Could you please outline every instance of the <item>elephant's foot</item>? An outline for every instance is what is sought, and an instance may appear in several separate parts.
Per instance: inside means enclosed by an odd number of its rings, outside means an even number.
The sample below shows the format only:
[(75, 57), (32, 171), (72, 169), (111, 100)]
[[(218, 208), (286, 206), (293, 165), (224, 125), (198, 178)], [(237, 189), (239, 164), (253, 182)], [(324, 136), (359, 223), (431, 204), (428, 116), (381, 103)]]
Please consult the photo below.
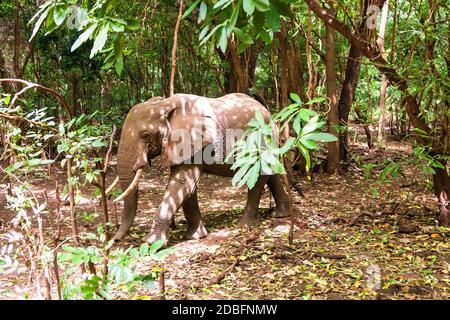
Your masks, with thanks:
[(197, 240), (206, 237), (208, 233), (201, 220), (197, 228), (195, 225), (188, 225), (188, 227), (183, 236), (183, 239), (190, 240)]
[(238, 226), (241, 227), (248, 227), (255, 226), (259, 223), (258, 222), (257, 218), (253, 215), (248, 214), (244, 214), (240, 219), (238, 223)]
[(291, 212), (289, 210), (288, 206), (277, 206), (274, 211), (273, 216), (275, 218), (282, 218), (291, 216)]
[(167, 241), (165, 232), (158, 231), (152, 230), (148, 235), (144, 237), (143, 241), (149, 243), (147, 244), (152, 244), (159, 240), (163, 240), (164, 242), (164, 246), (167, 245)]
[(115, 234), (112, 239), (113, 240), (116, 242), (122, 241), (125, 236), (126, 236), (128, 232), (128, 228), (122, 228), (122, 225)]
[(115, 232), (117, 233), (113, 236), (112, 240), (116, 242), (118, 242), (122, 240), (124, 239), (122, 238), (124, 238), (126, 234), (124, 233)]

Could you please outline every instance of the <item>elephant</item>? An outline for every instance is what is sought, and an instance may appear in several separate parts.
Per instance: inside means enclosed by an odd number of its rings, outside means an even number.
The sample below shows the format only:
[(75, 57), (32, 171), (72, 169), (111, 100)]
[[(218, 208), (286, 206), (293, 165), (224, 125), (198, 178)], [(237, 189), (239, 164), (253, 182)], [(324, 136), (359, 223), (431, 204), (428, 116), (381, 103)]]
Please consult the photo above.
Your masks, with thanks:
[[(122, 128), (117, 157), (118, 177), (116, 181), (124, 191), (114, 202), (124, 200), (121, 225), (112, 239), (118, 241), (123, 239), (135, 219), (138, 200), (138, 182), (144, 166), (157, 156), (161, 156), (161, 168), (168, 168), (170, 173), (163, 199), (155, 216), (150, 233), (143, 239), (150, 244), (162, 239), (167, 244), (166, 232), (175, 214), (182, 207), (187, 224), (183, 239), (199, 239), (207, 235), (197, 198), (197, 186), (201, 174), (205, 173), (228, 177), (232, 177), (234, 173), (230, 164), (224, 161), (224, 137), (232, 130), (243, 130), (259, 109), (265, 119), (269, 118), (270, 112), (260, 103), (246, 94), (234, 93), (217, 98), (208, 98), (191, 94), (176, 94), (168, 98), (154, 98), (136, 105), (129, 111)], [(291, 215), (288, 195), (284, 189), (279, 175), (261, 175), (252, 189), (247, 191), (247, 202), (238, 226), (252, 226), (258, 223), (256, 215), (266, 183), (275, 200), (274, 217), (286, 217)], [(210, 157), (200, 157), (209, 153)], [(113, 190), (111, 186), (107, 192)], [(228, 138), (225, 144), (229, 144)]]

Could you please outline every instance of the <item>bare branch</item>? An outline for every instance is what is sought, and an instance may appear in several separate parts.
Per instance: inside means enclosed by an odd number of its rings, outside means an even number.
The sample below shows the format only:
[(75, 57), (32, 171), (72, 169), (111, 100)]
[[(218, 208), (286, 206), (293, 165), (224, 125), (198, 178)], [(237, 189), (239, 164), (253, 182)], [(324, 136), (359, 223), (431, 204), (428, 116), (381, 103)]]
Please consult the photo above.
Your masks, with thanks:
[(34, 88), (52, 95), (59, 100), (66, 110), (68, 114), (70, 120), (73, 116), (73, 115), (69, 106), (65, 100), (59, 93), (52, 89), (41, 85), (24, 80), (20, 79), (16, 79), (7, 78), (3, 79), (0, 79), (0, 83), (4, 82), (9, 83), (19, 83), (24, 84), (27, 86), (26, 87), (14, 95), (13, 100), (12, 98), (11, 106), (13, 106), (19, 96), (29, 89)]

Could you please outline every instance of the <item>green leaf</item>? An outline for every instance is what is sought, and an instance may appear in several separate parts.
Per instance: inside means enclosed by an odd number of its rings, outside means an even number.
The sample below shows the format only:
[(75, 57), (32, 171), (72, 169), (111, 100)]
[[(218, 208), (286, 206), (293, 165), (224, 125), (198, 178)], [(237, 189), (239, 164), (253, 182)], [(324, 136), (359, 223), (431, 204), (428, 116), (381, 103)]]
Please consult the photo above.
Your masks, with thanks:
[(30, 24), (34, 21), (35, 21), (37, 17), (41, 15), (41, 13), (51, 5), (55, 2), (52, 0), (48, 0), (50, 1), (47, 1), (38, 8), (40, 8), (33, 17), (29, 20), (28, 24)]
[(254, 3), (257, 10), (261, 12), (263, 12), (269, 10), (270, 6), (269, 0), (253, 0)]
[(71, 48), (71, 52), (72, 52), (78, 48), (79, 46), (85, 42), (90, 38), (97, 27), (97, 23), (94, 23), (80, 35), (74, 43)]
[(269, 32), (265, 30), (261, 30), (258, 34), (259, 38), (261, 38), (264, 42), (269, 43), (271, 43), (273, 39), (273, 32), (271, 31)]
[(92, 146), (92, 147), (97, 148), (106, 146), (106, 142), (105, 144), (101, 139), (100, 139), (93, 141)]
[(265, 12), (266, 22), (267, 26), (274, 32), (276, 32), (280, 30), (280, 22), (281, 20), (280, 16), (273, 7), (272, 8), (271, 6), (269, 10)]
[(305, 166), (305, 170), (308, 172), (310, 170), (311, 166), (311, 160), (309, 151), (307, 148), (300, 144), (297, 145), (298, 149), (304, 158), (306, 163)]
[(29, 40), (30, 41), (33, 39), (39, 30), (42, 24), (46, 18), (49, 12), (52, 7), (48, 7), (41, 15), (37, 21), (33, 29), (32, 34)]
[(242, 30), (235, 27), (234, 29), (233, 27), (233, 32), (239, 40), (240, 41), (243, 43), (247, 45), (249, 45), (253, 44), (253, 39), (247, 34), (242, 31)]
[(84, 233), (80, 233), (80, 238), (86, 240), (97, 240), (97, 238), (96, 234), (92, 233), (88, 233), (86, 232)]
[(241, 0), (240, 0), (238, 4), (233, 10), (229, 24), (227, 26), (227, 36), (229, 36), (233, 30), (234, 26), (235, 27), (239, 13), (240, 7), (240, 3), (243, 1)]
[(126, 19), (126, 28), (133, 31), (136, 31), (141, 29), (141, 22), (139, 20), (135, 19)]
[(303, 104), (302, 103), (300, 98), (298, 94), (294, 93), (290, 93), (290, 97), (293, 101), (299, 105)]
[(219, 41), (219, 46), (223, 53), (225, 53), (226, 52), (228, 36), (227, 33), (227, 29), (226, 27), (222, 27), (222, 30), (221, 35)]
[(109, 31), (109, 23), (106, 23), (100, 30), (95, 39), (93, 47), (90, 54), (90, 58), (92, 59), (98, 52), (102, 50), (106, 42), (108, 33)]
[(64, 22), (66, 18), (68, 13), (68, 9), (67, 5), (58, 5), (60, 6), (56, 6), (53, 12), (53, 18), (56, 25), (59, 26)]
[(213, 9), (215, 9), (219, 8), (223, 9), (230, 5), (232, 2), (232, 0), (220, 0), (220, 1), (216, 3), (213, 7)]
[(148, 255), (152, 255), (153, 254), (164, 246), (164, 240), (160, 239), (161, 240), (158, 240), (151, 245), (148, 251)]
[(309, 109), (303, 108), (299, 111), (299, 115), (304, 122), (309, 122), (312, 116), (313, 117), (317, 115), (318, 114), (314, 111)]
[(314, 141), (325, 142), (331, 142), (338, 141), (337, 137), (329, 133), (323, 132), (318, 132), (316, 133), (311, 133), (304, 136), (302, 138)]
[(149, 251), (149, 244), (147, 243), (145, 243), (140, 246), (139, 251), (140, 255), (143, 257), (147, 255)]
[(265, 123), (262, 113), (260, 110), (257, 110), (255, 113), (255, 117), (258, 122), (260, 125), (264, 125)]
[(11, 95), (7, 94), (3, 99), (3, 103), (6, 105), (9, 105), (11, 100)]
[(319, 116), (317, 115), (315, 116), (309, 120), (309, 121), (304, 127), (302, 131), (302, 134), (305, 135), (309, 133), (314, 131), (319, 128), (319, 122), (318, 124)]
[(224, 24), (220, 24), (220, 25), (215, 26), (208, 35), (203, 38), (201, 38), (200, 46), (201, 45), (202, 45), (211, 38), (214, 33), (215, 35), (215, 33), (221, 26), (222, 28)]
[(300, 138), (300, 143), (301, 141), (302, 145), (311, 150), (314, 150), (318, 148), (317, 144), (312, 140), (310, 140), (302, 138), (301, 140)]
[(184, 19), (191, 14), (192, 11), (196, 8), (198, 4), (201, 0), (196, 0), (185, 12), (182, 17), (182, 19)]
[(260, 175), (260, 172), (261, 166), (260, 162), (256, 162), (253, 166), (249, 171), (249, 176), (247, 181), (247, 185), (250, 190), (254, 187)]
[(202, 1), (200, 5), (198, 19), (198, 24), (206, 18), (207, 10), (207, 3), (206, 5), (205, 1)]
[(205, 25), (207, 26), (204, 26), (200, 32), (199, 37), (200, 42), (206, 35), (209, 30), (210, 26), (209, 25)]
[(251, 163), (245, 163), (234, 175), (232, 181), (232, 185), (235, 186), (240, 182), (243, 177), (248, 171), (251, 166)]
[(255, 2), (254, 4), (253, 0), (244, 0), (243, 3), (243, 8), (247, 15), (252, 15), (255, 9)]
[(302, 121), (301, 115), (300, 117), (298, 113), (297, 116), (295, 118), (293, 125), (293, 127), (297, 135), (300, 135), (301, 127), (301, 119)]

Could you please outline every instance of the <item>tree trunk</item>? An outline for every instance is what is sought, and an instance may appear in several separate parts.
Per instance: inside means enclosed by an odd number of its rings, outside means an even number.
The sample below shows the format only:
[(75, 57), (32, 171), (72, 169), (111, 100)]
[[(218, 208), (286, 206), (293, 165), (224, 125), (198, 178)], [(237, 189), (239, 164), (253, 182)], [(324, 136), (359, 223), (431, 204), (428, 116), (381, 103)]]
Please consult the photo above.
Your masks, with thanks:
[(183, 11), (184, 3), (183, 5), (183, 0), (180, 1), (180, 2), (178, 15), (174, 32), (173, 45), (172, 51), (171, 72), (169, 87), (169, 96), (173, 96), (174, 94), (174, 82), (176, 66), (176, 58), (177, 44), (179, 27), (180, 25)]
[[(6, 62), (3, 53), (2, 49), (0, 47), (0, 78), (5, 78), (3, 79), (10, 78), (12, 78), (11, 77), (6, 67)], [(9, 82), (1, 82), (0, 85), (1, 85), (4, 92), (5, 93), (11, 93), (12, 89), (12, 87)]]
[(72, 99), (71, 108), (71, 113), (75, 118), (78, 113), (78, 78), (75, 76), (77, 75), (72, 75), (71, 78), (71, 101)]
[(289, 86), (288, 70), (287, 59), (288, 61), (287, 48), (287, 34), (285, 24), (284, 26), (284, 22), (281, 30), (277, 34), (279, 42), (280, 69), (281, 77), (281, 108), (288, 106), (289, 102), (289, 94), (288, 90)]
[(361, 66), (361, 58), (362, 54), (360, 50), (356, 48), (356, 46), (352, 44), (349, 51), (345, 74), (345, 79), (340, 93), (340, 97), (338, 105), (339, 117), (339, 125), (346, 128), (341, 130), (340, 131), (339, 138), (340, 160), (348, 164), (349, 143), (348, 145), (348, 124), (349, 116), (359, 78)]
[[(338, 105), (340, 126), (346, 127), (346, 129), (340, 131), (339, 139), (340, 149), (340, 158), (344, 163), (348, 163), (349, 146), (348, 143), (348, 125), (349, 115), (359, 79), (361, 64), (362, 52), (354, 43), (350, 42), (350, 47), (346, 66), (345, 79), (341, 91)], [(366, 25), (367, 17), (366, 13), (369, 4), (369, 0), (360, 1), (361, 6), (360, 11), (360, 23), (358, 29), (357, 36), (365, 42), (366, 36)]]
[[(287, 60), (287, 68), (289, 80), (289, 86), (288, 91), (297, 93), (303, 102), (309, 101), (305, 92), (305, 82), (303, 78), (303, 73), (304, 69), (301, 57), (300, 50), (296, 37), (294, 35), (290, 40), (287, 33), (285, 33), (286, 38)], [(296, 30), (297, 28), (294, 18), (291, 18), (291, 30)]]
[[(386, 104), (385, 106), (386, 101), (387, 79), (383, 74), (382, 77), (380, 93), (380, 100), (379, 104), (380, 114), (378, 126), (378, 140), (383, 143), (385, 139), (385, 129), (386, 125), (385, 114)], [(387, 55), (384, 47), (386, 26), (387, 26), (389, 7), (389, 0), (387, 0), (383, 6), (379, 34), (378, 33), (377, 45), (381, 53), (385, 59), (387, 59)]]
[(14, 51), (13, 60), (13, 65), (14, 73), (16, 78), (21, 78), (20, 57), (20, 45), (21, 41), (20, 36), (21, 31), (20, 30), (20, 9), (19, 2), (20, 1), (16, 0), (14, 2), (15, 6), (14, 13), (14, 44), (13, 53)]
[[(329, 112), (328, 116), (329, 132), (337, 137), (339, 136), (337, 128), (339, 124), (339, 112), (337, 104), (337, 95), (336, 80), (337, 80), (336, 71), (335, 36), (335, 32), (333, 28), (326, 26), (326, 55), (325, 59), (326, 65), (326, 75), (327, 97), (329, 101)], [(340, 167), (340, 160), (339, 141), (328, 143), (327, 169), (327, 173), (331, 175), (339, 173)], [(333, 0), (329, 0), (328, 2), (331, 7), (334, 14), (333, 4)]]

